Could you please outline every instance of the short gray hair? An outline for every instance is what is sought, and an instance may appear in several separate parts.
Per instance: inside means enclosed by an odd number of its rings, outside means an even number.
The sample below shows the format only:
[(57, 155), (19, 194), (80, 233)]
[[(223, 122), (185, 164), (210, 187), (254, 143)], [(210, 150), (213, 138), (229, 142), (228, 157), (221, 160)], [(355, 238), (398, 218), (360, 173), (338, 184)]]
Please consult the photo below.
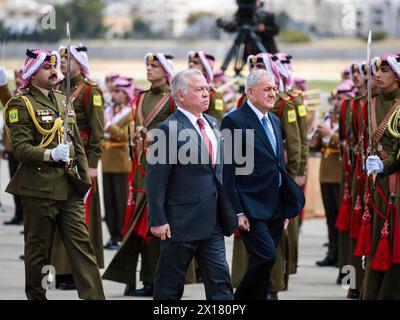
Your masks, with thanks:
[(273, 77), (272, 73), (264, 69), (256, 69), (252, 71), (251, 71), (249, 75), (246, 77), (245, 82), (245, 93), (247, 93), (249, 89), (255, 86), (263, 76), (267, 76), (267, 81), (275, 84), (274, 75)]
[(185, 69), (185, 70), (178, 72), (173, 78), (171, 82), (171, 93), (174, 100), (177, 105), (179, 104), (177, 95), (178, 91), (184, 92), (186, 94), (188, 91), (188, 79), (195, 76), (203, 76), (203, 74), (200, 70), (196, 69)]

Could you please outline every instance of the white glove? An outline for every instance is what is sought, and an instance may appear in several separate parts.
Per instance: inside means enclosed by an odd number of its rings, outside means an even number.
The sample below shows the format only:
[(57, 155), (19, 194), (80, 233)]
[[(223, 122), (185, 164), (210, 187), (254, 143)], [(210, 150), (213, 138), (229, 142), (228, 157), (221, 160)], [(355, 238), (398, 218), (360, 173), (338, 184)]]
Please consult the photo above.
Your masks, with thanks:
[(0, 86), (3, 86), (7, 84), (7, 78), (6, 69), (4, 67), (0, 66)]
[(380, 158), (377, 156), (369, 156), (366, 161), (366, 167), (368, 174), (369, 175), (373, 173), (381, 173), (384, 171), (384, 167), (382, 162)]
[(63, 161), (67, 163), (70, 161), (69, 155), (70, 153), (70, 147), (72, 143), (71, 141), (70, 143), (66, 144), (61, 143), (55, 148), (51, 150), (51, 156), (54, 161)]

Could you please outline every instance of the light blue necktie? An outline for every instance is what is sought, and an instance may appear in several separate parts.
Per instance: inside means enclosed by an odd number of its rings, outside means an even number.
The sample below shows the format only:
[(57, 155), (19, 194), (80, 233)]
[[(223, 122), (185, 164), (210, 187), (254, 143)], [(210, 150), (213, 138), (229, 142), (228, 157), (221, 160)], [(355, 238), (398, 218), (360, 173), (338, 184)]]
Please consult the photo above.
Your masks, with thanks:
[(276, 139), (272, 131), (271, 132), (272, 125), (269, 118), (265, 116), (261, 119), (261, 122), (266, 133), (268, 137), (270, 143), (272, 147), (275, 154), (276, 156)]
[[(276, 156), (277, 152), (276, 149), (277, 147), (276, 138), (273, 132), (271, 131), (273, 127), (269, 117), (264, 116), (261, 120), (262, 125), (268, 137), (270, 143), (272, 147), (275, 154)], [(279, 173), (279, 188), (282, 184), (282, 180), (281, 173)]]

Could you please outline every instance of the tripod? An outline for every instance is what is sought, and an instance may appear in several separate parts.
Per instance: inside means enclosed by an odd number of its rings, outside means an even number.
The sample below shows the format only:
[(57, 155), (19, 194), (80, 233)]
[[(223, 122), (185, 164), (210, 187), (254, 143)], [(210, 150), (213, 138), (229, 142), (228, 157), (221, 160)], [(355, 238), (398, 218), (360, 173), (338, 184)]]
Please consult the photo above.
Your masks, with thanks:
[(235, 63), (234, 68), (235, 72), (235, 76), (239, 75), (242, 70), (245, 63), (248, 55), (252, 54), (256, 54), (262, 52), (267, 52), (266, 48), (265, 48), (260, 39), (253, 30), (251, 26), (247, 24), (245, 24), (241, 26), (240, 25), (238, 33), (235, 39), (234, 43), (224, 60), (223, 64), (220, 68), (224, 71), (228, 68), (229, 64), (234, 57)]

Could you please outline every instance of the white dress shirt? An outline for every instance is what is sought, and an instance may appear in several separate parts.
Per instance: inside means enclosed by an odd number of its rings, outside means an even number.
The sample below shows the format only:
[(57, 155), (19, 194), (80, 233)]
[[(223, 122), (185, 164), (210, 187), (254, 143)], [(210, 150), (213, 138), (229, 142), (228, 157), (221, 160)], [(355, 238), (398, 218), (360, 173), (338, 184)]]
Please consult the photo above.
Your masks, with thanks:
[[(206, 133), (211, 142), (212, 145), (215, 162), (217, 162), (218, 144), (217, 138), (212, 127), (210, 125), (208, 121), (203, 115), (204, 114), (200, 114), (200, 118), (204, 119)], [(202, 139), (203, 139), (199, 125), (197, 123), (198, 118), (195, 115), (188, 111), (178, 106), (177, 110), (181, 111), (190, 121), (197, 131)]]
[(247, 100), (247, 102), (250, 107), (254, 112), (258, 118), (261, 123), (262, 118), (265, 116), (270, 121), (266, 121), (269, 129), (275, 139), (275, 144), (276, 142), (276, 137), (273, 126), (272, 127), (272, 122), (270, 118), (269, 117), (268, 112), (267, 112), (264, 114), (251, 103), (250, 100)]

